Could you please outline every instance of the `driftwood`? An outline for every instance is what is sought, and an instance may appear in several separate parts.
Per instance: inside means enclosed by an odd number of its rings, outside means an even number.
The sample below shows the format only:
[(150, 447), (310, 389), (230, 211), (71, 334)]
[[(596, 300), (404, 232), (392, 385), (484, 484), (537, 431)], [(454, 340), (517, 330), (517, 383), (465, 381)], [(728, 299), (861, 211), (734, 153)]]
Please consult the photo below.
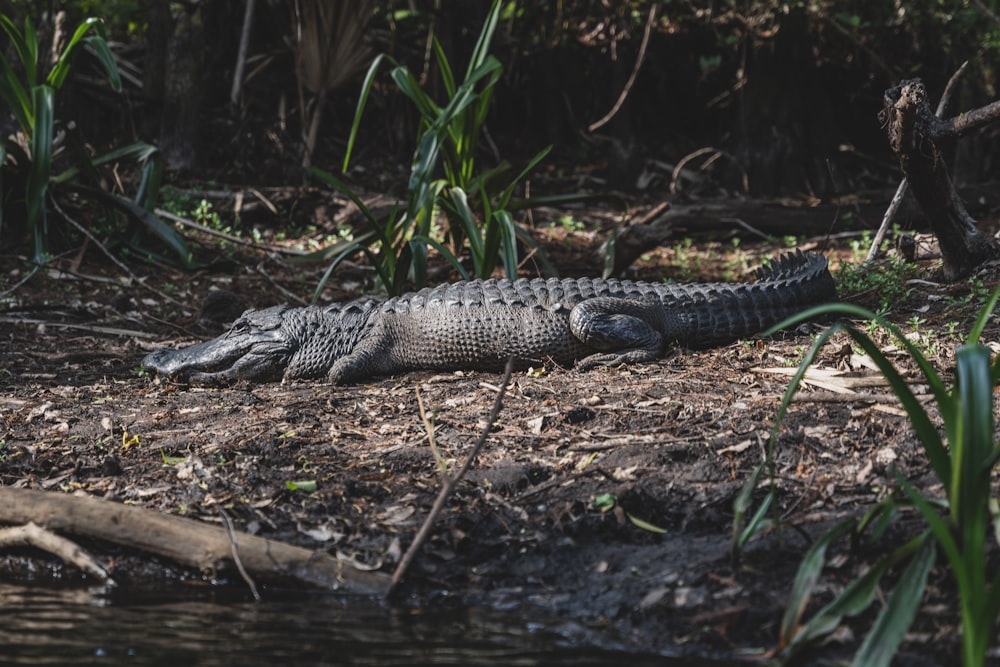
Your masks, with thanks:
[(942, 141), (953, 138), (994, 121), (1000, 117), (1000, 101), (949, 119), (939, 119), (930, 108), (925, 87), (919, 79), (903, 81), (886, 91), (880, 119), (885, 126), (890, 145), (897, 157), (915, 198), (923, 210), (940, 245), (943, 259), (943, 277), (948, 280), (956, 280), (968, 274), (977, 266), (987, 260), (1000, 256), (1000, 249), (994, 240), (978, 231), (975, 220), (968, 213), (951, 180), (939, 147)]
[(84, 572), (103, 581), (110, 580), (109, 574), (105, 567), (78, 545), (39, 526), (31, 521), (26, 524), (0, 529), (0, 549), (17, 546), (28, 546), (48, 552), (56, 556), (62, 560), (75, 566)]
[(219, 572), (231, 566), (234, 550), (245, 571), (260, 578), (275, 581), (294, 581), (333, 590), (370, 595), (384, 595), (388, 589), (389, 577), (382, 573), (363, 571), (334, 556), (247, 534), (234, 534), (235, 546), (226, 529), (183, 517), (168, 515), (138, 507), (82, 496), (7, 487), (0, 487), (0, 523), (25, 524), (32, 522), (51, 531), (98, 539), (161, 556), (205, 572)]

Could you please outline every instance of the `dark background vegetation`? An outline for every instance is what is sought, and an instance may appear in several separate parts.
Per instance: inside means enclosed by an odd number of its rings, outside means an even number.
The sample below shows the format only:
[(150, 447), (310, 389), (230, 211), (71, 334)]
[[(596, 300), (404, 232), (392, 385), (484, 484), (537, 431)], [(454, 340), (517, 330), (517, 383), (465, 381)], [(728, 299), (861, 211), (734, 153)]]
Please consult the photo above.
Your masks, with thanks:
[[(613, 106), (635, 63), (650, 3), (560, 0), (509, 4), (492, 49), (505, 68), (488, 123), (489, 136), (503, 157), (523, 156), (554, 143), (553, 161), (568, 169), (585, 168), (608, 178), (608, 187), (634, 191), (646, 160), (670, 164), (706, 145), (723, 150), (733, 192), (739, 190), (743, 170), (753, 196), (828, 196), (861, 191), (894, 180), (897, 170), (876, 119), (884, 90), (901, 78), (922, 77), (935, 97), (961, 62), (970, 60), (970, 69), (952, 110), (971, 109), (995, 98), (1000, 29), (977, 4), (996, 12), (997, 0), (978, 2), (817, 0), (669, 1), (660, 3), (644, 62), (622, 110), (596, 133), (586, 129)], [(300, 108), (314, 103), (309, 90), (301, 97), (296, 83), (296, 12), (308, 2), (257, 1), (244, 84), (236, 105), (229, 100), (246, 3), (224, 0), (193, 2), (82, 0), (70, 3), (9, 1), (0, 5), (19, 24), (26, 15), (50, 33), (55, 11), (65, 10), (69, 26), (88, 16), (102, 16), (126, 76), (124, 95), (114, 95), (88, 77), (84, 56), (72, 84), (60, 98), (57, 115), (71, 116), (94, 146), (110, 146), (140, 139), (158, 144), (174, 174), (228, 184), (301, 184), (304, 128)], [(441, 86), (428, 62), (428, 35), (436, 35), (458, 70), (474, 42), (490, 3), (482, 0), (357, 1), (356, 21), (370, 20), (364, 36), (372, 54), (386, 52), (426, 77), (430, 92)], [(355, 162), (383, 170), (407, 164), (417, 129), (414, 111), (382, 74), (363, 123)], [(329, 94), (312, 163), (332, 170), (342, 159), (363, 72), (356, 71)], [(960, 182), (981, 180), (995, 173), (1000, 143), (996, 129), (961, 144), (953, 164)]]

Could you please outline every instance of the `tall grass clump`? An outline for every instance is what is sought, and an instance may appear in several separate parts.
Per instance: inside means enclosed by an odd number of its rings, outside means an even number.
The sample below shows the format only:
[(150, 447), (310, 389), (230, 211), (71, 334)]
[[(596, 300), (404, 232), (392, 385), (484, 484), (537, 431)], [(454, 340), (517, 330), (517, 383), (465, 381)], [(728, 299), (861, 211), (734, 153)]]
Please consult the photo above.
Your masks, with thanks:
[[(479, 161), (484, 126), (503, 67), (499, 60), (488, 52), (504, 6), (499, 0), (493, 1), (461, 80), (435, 36), (431, 41), (432, 54), (447, 98), (440, 104), (424, 91), (412, 71), (385, 54), (376, 57), (365, 76), (341, 170), (348, 171), (363, 114), (377, 73), (384, 63), (391, 64), (390, 77), (398, 89), (411, 101), (420, 116), (417, 144), (412, 158), (405, 205), (394, 210), (386, 217), (377, 216), (365, 206), (346, 183), (327, 171), (312, 167), (311, 172), (319, 180), (347, 195), (359, 208), (373, 229), (326, 252), (331, 264), (316, 293), (318, 294), (338, 263), (359, 250), (365, 252), (389, 294), (398, 294), (409, 280), (418, 288), (426, 284), (428, 250), (435, 249), (464, 278), (489, 277), (500, 263), (507, 277), (515, 278), (518, 266), (518, 242), (537, 248), (529, 232), (515, 222), (512, 213), (523, 208), (606, 198), (576, 194), (515, 200), (514, 193), (534, 167), (551, 151), (551, 145), (537, 152), (519, 171), (504, 160), (494, 167), (482, 168)], [(444, 214), (443, 241), (432, 234), (432, 225), (437, 214)], [(472, 264), (471, 273), (460, 260), (467, 252)], [(551, 270), (541, 252), (536, 256)]]
[[(181, 238), (152, 213), (162, 173), (162, 161), (156, 147), (142, 143), (134, 143), (100, 155), (92, 155), (72, 127), (63, 125), (55, 116), (56, 97), (63, 86), (81, 49), (87, 46), (100, 65), (112, 90), (121, 91), (121, 84), (117, 64), (102, 33), (100, 19), (88, 18), (79, 24), (64, 45), (57, 45), (55, 63), (45, 72), (46, 49), (40, 48), (38, 33), (29, 17), (20, 29), (7, 15), (0, 14), (0, 28), (9, 40), (17, 60), (12, 62), (0, 51), (0, 96), (19, 126), (18, 137), (0, 137), (0, 194), (5, 201), (23, 209), (27, 229), (32, 239), (34, 264), (41, 265), (50, 259), (50, 199), (53, 186), (71, 191), (106, 208), (110, 216), (122, 216), (128, 223), (150, 231), (187, 263), (191, 256)], [(138, 163), (141, 169), (140, 182), (134, 197), (128, 198), (102, 187), (101, 168), (124, 160)], [(64, 150), (71, 167), (53, 174), (55, 158)], [(4, 218), (3, 205), (0, 209), (0, 232), (7, 232), (12, 223)], [(58, 129), (65, 129), (65, 143), (56, 144)]]
[[(1000, 540), (1000, 518), (991, 488), (991, 478), (1000, 453), (994, 434), (993, 393), (1000, 376), (1000, 359), (991, 359), (990, 349), (979, 340), (1000, 296), (1000, 286), (996, 287), (981, 310), (964, 344), (955, 351), (954, 383), (948, 384), (899, 328), (865, 309), (847, 304), (833, 304), (812, 309), (779, 326), (790, 326), (816, 316), (842, 316), (872, 321), (887, 332), (914, 361), (940, 415), (939, 425), (916, 396), (903, 376), (867, 333), (846, 322), (836, 323), (817, 338), (800, 365), (781, 402), (765, 460), (749, 478), (735, 502), (734, 548), (738, 551), (752, 535), (775, 520), (769, 518), (769, 508), (774, 505), (776, 485), (772, 484), (762, 503), (751, 513), (752, 493), (766, 472), (774, 476), (774, 454), (777, 432), (804, 375), (821, 348), (835, 334), (842, 331), (876, 364), (907, 414), (914, 433), (944, 493), (942, 498), (925, 493), (896, 471), (897, 491), (860, 517), (844, 520), (815, 541), (800, 564), (781, 626), (776, 662), (780, 665), (812, 641), (831, 633), (845, 616), (853, 616), (868, 608), (889, 571), (899, 575), (877, 618), (854, 657), (853, 665), (877, 666), (889, 664), (917, 613), (931, 567), (943, 559), (956, 583), (962, 636), (962, 666), (983, 666), (1000, 610), (1000, 577), (987, 568), (989, 541)], [(858, 536), (868, 530), (878, 539), (903, 507), (917, 510), (926, 527), (910, 540), (882, 555), (863, 575), (846, 586), (837, 596), (806, 620), (805, 612), (824, 565), (826, 548), (837, 539)]]

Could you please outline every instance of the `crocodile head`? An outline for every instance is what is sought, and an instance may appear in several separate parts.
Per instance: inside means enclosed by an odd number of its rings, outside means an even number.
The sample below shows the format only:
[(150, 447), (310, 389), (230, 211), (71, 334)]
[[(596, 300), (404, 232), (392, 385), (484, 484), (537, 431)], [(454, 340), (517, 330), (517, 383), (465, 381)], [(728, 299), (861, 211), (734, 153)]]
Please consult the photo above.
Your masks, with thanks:
[(147, 355), (142, 362), (145, 368), (169, 377), (191, 381), (196, 384), (229, 384), (240, 380), (263, 381), (282, 378), (290, 360), (300, 346), (301, 336), (297, 334), (296, 318), (287, 316), (294, 310), (286, 306), (278, 306), (262, 310), (249, 310), (236, 320), (229, 331), (217, 338), (181, 349), (159, 349)]
[(283, 379), (324, 377), (336, 360), (351, 352), (366, 332), (371, 316), (379, 308), (379, 302), (369, 299), (320, 307), (313, 306), (299, 307), (278, 306), (260, 310), (249, 310), (236, 320), (229, 331), (215, 339), (180, 349), (161, 349), (148, 354), (142, 362), (145, 368), (165, 376), (205, 385), (231, 384), (243, 380), (254, 382)]

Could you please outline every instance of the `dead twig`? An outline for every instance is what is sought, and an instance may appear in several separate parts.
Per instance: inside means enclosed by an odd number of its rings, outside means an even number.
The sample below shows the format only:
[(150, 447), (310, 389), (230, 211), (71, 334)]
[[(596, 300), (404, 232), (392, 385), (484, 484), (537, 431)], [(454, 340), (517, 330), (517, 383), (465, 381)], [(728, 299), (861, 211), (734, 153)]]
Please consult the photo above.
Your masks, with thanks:
[(447, 477), (429, 513), (410, 546), (404, 554), (392, 576), (386, 596), (390, 595), (401, 580), (423, 544), (429, 536), (436, 521), (449, 497), (472, 464), (485, 443), (502, 407), (503, 398), (512, 375), (514, 358), (508, 359), (502, 382), (499, 387), (492, 409), (477, 441), (461, 467), (454, 475)]
[(212, 229), (191, 220), (162, 209), (155, 209), (156, 215), (209, 235), (224, 239), (231, 242), (260, 250), (294, 256), (304, 256), (310, 254), (305, 251), (296, 249), (267, 245)]
[[(137, 276), (123, 263), (117, 258), (86, 228), (66, 213), (59, 205), (53, 196), (50, 200), (55, 211), (85, 236), (91, 242), (113, 263), (121, 269), (129, 278), (132, 282), (168, 301), (181, 306), (186, 305), (148, 284)], [(91, 279), (87, 276), (74, 272), (69, 272), (84, 279)]]
[(418, 386), (415, 391), (421, 419), (427, 434), (428, 442), (443, 479), (447, 479), (448, 473), (448, 467), (437, 445), (434, 434), (435, 428), (433, 421), (433, 416), (428, 416), (423, 403), (422, 396)]
[(588, 131), (594, 132), (612, 119), (618, 113), (634, 84), (641, 66), (644, 61), (651, 32), (655, 20), (658, 4), (653, 3), (650, 7), (644, 32), (634, 67), (619, 97), (611, 109), (604, 117), (588, 126)]
[(254, 581), (245, 568), (239, 553), (238, 544), (238, 540), (234, 525), (229, 515), (224, 509), (220, 508), (219, 512), (222, 518), (231, 546), (231, 551), (234, 562), (241, 576), (248, 585), (255, 601), (260, 601), (261, 597)]

